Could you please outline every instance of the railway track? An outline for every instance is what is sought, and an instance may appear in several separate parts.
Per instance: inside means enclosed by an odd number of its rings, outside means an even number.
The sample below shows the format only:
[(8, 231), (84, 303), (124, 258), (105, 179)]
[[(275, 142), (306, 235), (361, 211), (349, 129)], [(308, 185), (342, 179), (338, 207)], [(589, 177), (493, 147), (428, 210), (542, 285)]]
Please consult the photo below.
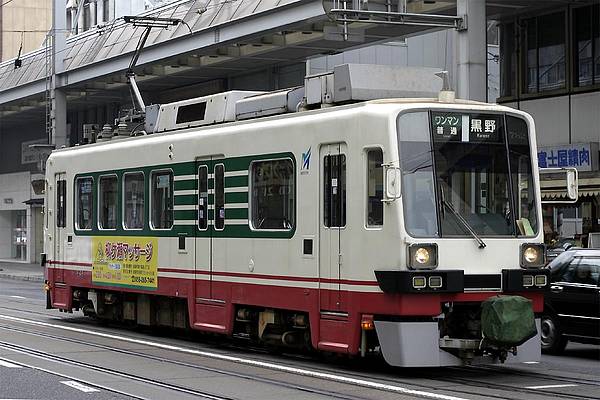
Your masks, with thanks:
[[(226, 397), (206, 392), (194, 390), (181, 386), (166, 383), (138, 375), (103, 367), (97, 365), (74, 360), (38, 350), (26, 346), (18, 345), (0, 341), (0, 349), (9, 350), (17, 353), (47, 360), (63, 364), (87, 369), (107, 375), (126, 379), (137, 382), (146, 384), (168, 390), (174, 393), (179, 394), (191, 395), (200, 399), (211, 400), (238, 400), (231, 397)], [(137, 399), (145, 400), (148, 398), (112, 388), (106, 385), (90, 382), (82, 382), (91, 386), (103, 389), (107, 391), (124, 395)], [(81, 381), (79, 378), (57, 373), (46, 369), (43, 371), (53, 374)], [(25, 363), (20, 365), (27, 366)]]
[[(373, 388), (378, 390), (394, 392), (393, 388), (400, 384), (423, 390), (451, 392), (456, 396), (481, 396), (480, 392), (467, 388), (475, 388), (501, 392), (520, 393), (528, 396), (550, 396), (557, 398), (584, 400), (599, 400), (600, 396), (593, 396), (547, 390), (540, 391), (514, 385), (491, 382), (485, 379), (489, 374), (508, 375), (580, 385), (600, 386), (599, 382), (589, 379), (575, 378), (497, 367), (472, 367), (443, 369), (458, 374), (475, 372), (483, 374), (481, 379), (466, 377), (450, 377), (437, 373), (434, 381), (461, 385), (462, 387), (441, 388), (437, 385), (429, 385), (415, 382), (415, 379), (423, 379), (423, 370), (414, 370), (407, 375), (407, 370), (400, 370), (389, 367), (382, 362), (368, 364), (369, 372), (363, 373), (364, 366), (348, 370), (347, 365), (343, 365), (343, 377), (348, 379), (343, 383), (362, 385), (362, 381), (376, 383)], [(62, 336), (32, 331), (27, 329), (4, 326), (0, 326), (1, 329), (10, 329), (26, 334), (33, 335), (55, 340), (69, 341), (109, 351), (127, 354), (147, 359), (243, 379), (248, 379), (271, 385), (279, 386), (338, 399), (355, 400), (359, 397), (344, 395), (336, 392), (322, 390), (278, 380), (251, 375), (184, 362), (169, 358), (159, 357), (87, 341), (75, 340)], [(298, 365), (289, 363), (290, 359), (304, 363), (320, 361), (311, 356), (287, 355), (278, 358), (278, 363), (282, 368), (298, 369)], [(341, 371), (333, 364), (322, 364), (317, 367), (311, 366), (317, 372), (315, 377), (324, 378), (318, 374), (325, 375), (332, 374), (339, 375)], [(264, 349), (251, 349), (228, 344), (225, 348), (248, 353), (256, 356), (256, 354), (264, 355)], [(507, 398), (506, 394), (497, 395), (489, 393), (484, 396), (491, 398)], [(29, 314), (48, 316), (48, 314), (32, 312)], [(428, 397), (415, 392), (415, 397)], [(432, 398), (444, 398), (436, 393)], [(411, 395), (410, 389), (403, 394)], [(0, 307), (0, 309), (10, 309), (10, 307)], [(23, 312), (23, 310), (11, 309), (15, 311)], [(265, 355), (265, 359), (271, 358)]]

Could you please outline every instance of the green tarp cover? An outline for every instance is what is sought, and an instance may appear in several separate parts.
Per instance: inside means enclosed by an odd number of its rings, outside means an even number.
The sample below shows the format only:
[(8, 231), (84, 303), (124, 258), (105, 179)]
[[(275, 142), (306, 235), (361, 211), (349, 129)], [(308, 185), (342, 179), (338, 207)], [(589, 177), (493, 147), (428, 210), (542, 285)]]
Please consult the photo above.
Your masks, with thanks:
[(485, 300), (482, 304), (481, 322), (483, 335), (485, 339), (497, 345), (518, 346), (534, 336), (537, 332), (533, 310), (531, 301), (521, 296), (496, 296)]

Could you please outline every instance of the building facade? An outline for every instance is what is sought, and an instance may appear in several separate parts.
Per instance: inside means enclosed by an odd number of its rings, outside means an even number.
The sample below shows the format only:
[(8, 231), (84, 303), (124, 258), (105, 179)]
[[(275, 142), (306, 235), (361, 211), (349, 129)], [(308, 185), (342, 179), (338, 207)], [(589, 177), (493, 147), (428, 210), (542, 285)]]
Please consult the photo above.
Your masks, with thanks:
[[(501, 27), (500, 56), (501, 81), (499, 102), (530, 113), (535, 118), (539, 150), (538, 161), (540, 167), (574, 167), (579, 170), (580, 186), (580, 200), (574, 204), (548, 205), (544, 207), (546, 241), (571, 238), (585, 246), (589, 232), (600, 232), (600, 170), (598, 165), (600, 137), (600, 1), (579, 5), (566, 5), (541, 14), (532, 15), (524, 14), (502, 21)], [(546, 200), (563, 200), (554, 193), (542, 193)]]
[(52, 3), (48, 1), (30, 0), (18, 0), (20, 1), (2, 2), (0, 5), (0, 62), (18, 57), (19, 53), (24, 54), (41, 47), (46, 39), (46, 35), (51, 26)]

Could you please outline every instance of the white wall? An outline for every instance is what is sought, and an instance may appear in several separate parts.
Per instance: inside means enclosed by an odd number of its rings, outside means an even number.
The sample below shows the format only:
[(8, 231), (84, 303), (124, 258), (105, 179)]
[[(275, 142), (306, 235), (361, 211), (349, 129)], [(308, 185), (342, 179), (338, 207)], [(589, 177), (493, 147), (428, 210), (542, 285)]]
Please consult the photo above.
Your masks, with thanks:
[(8, 259), (12, 258), (12, 211), (0, 211), (0, 259)]
[(571, 133), (573, 142), (600, 142), (600, 92), (594, 92), (592, 93), (580, 94), (571, 96)]
[[(32, 191), (30, 181), (30, 172), (25, 172), (12, 173), (4, 174), (0, 174), (0, 210), (23, 210), (29, 207), (22, 202), (32, 199)], [(7, 203), (7, 199), (12, 199), (12, 203)]]
[(535, 120), (537, 137), (539, 146), (548, 146), (562, 144), (584, 142), (600, 142), (600, 92), (593, 92), (581, 94), (571, 95), (570, 115), (569, 112), (569, 96), (561, 96), (523, 101), (503, 104), (511, 107), (523, 110), (531, 114)]

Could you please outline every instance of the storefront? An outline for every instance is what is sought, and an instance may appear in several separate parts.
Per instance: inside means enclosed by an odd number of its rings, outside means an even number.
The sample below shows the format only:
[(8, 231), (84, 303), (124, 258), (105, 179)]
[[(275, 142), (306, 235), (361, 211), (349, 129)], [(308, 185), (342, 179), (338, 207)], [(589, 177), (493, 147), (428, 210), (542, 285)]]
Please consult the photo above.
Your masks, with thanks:
[(600, 171), (579, 172), (579, 194), (577, 202), (569, 202), (566, 193), (566, 181), (562, 179), (551, 179), (541, 174), (542, 207), (544, 223), (544, 235), (545, 243), (550, 246), (561, 245), (565, 243), (572, 243), (577, 246), (588, 247), (588, 237), (591, 232), (600, 232), (600, 225), (599, 221), (600, 215)]
[(31, 175), (28, 171), (19, 173), (5, 174), (0, 174), (0, 187), (5, 188), (0, 196), (0, 260), (6, 261), (27, 262), (35, 263), (39, 261), (39, 254), (42, 250), (43, 232), (43, 198), (33, 193), (31, 186)]

